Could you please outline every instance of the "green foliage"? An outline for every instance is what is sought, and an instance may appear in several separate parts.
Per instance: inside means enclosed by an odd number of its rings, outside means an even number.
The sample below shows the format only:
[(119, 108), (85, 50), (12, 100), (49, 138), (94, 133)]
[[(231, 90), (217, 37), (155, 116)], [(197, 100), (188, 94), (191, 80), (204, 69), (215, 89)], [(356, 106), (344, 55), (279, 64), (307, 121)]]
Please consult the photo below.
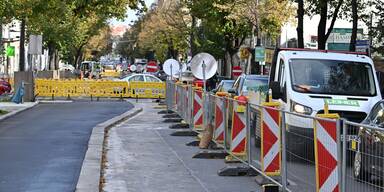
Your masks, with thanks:
[[(52, 47), (60, 51), (67, 61), (79, 61), (79, 57), (83, 54), (84, 48), (92, 37), (99, 34), (100, 30), (104, 29), (108, 26), (107, 20), (113, 18), (123, 19), (128, 8), (134, 9), (138, 9), (140, 5), (144, 4), (144, 0), (116, 0), (112, 1), (98, 0), (89, 1), (81, 0), (15, 0), (11, 1), (1, 1), (0, 6), (0, 17), (4, 19), (25, 19), (27, 24), (28, 34), (43, 34), (43, 38), (44, 42), (47, 47)], [(91, 43), (88, 48), (93, 45)]]
[(370, 35), (372, 35), (373, 39), (373, 52), (382, 56), (384, 56), (384, 5), (381, 0), (374, 0), (374, 11), (372, 11), (373, 22), (372, 25), (373, 29), (370, 31)]

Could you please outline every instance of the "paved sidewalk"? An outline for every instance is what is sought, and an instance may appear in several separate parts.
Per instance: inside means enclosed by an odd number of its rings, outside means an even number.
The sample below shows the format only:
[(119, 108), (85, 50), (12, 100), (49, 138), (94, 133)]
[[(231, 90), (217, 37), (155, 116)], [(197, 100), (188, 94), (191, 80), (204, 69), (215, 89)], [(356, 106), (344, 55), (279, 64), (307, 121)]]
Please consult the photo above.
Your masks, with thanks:
[(109, 133), (107, 148), (107, 168), (104, 175), (106, 184), (103, 191), (112, 192), (122, 191), (127, 192), (163, 192), (170, 191), (185, 192), (198, 192), (211, 191), (224, 192), (237, 191), (241, 192), (260, 191), (260, 187), (254, 182), (252, 177), (219, 177), (216, 172), (221, 168), (225, 167), (224, 160), (192, 159), (192, 156), (200, 149), (184, 145), (194, 139), (191, 137), (175, 137), (168, 135), (175, 131), (168, 128), (170, 124), (163, 123), (162, 115), (157, 114), (158, 110), (153, 107), (158, 105), (149, 102), (145, 103), (139, 103), (136, 107), (143, 107), (144, 111), (137, 116), (111, 129)]
[(4, 110), (9, 112), (18, 111), (18, 110), (28, 108), (36, 104), (34, 103), (36, 102), (26, 102), (21, 104), (17, 104), (12, 102), (0, 102), (0, 110)]
[(21, 104), (17, 104), (12, 102), (0, 102), (0, 110), (2, 111), (6, 111), (6, 113), (4, 114), (0, 114), (0, 120), (2, 120), (10, 117), (17, 114), (18, 113), (33, 107), (39, 103), (35, 102), (26, 102)]

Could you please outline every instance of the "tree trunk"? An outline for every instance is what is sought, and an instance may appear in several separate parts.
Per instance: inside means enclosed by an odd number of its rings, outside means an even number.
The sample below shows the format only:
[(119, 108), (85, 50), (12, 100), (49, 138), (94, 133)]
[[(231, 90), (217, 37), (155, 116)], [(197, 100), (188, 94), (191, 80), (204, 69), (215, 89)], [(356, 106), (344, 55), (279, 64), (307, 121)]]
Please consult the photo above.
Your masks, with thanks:
[(304, 31), (303, 32), (304, 26), (303, 22), (304, 18), (304, 0), (298, 0), (298, 8), (297, 12), (298, 22), (297, 30), (298, 42), (298, 48), (304, 48), (304, 39), (303, 35)]
[[(0, 17), (0, 52), (3, 53), (3, 46), (4, 48), (3, 43), (3, 35), (2, 31), (3, 31), (2, 25), (2, 21)], [(3, 60), (2, 62), (4, 62)]]
[(333, 28), (342, 4), (343, 4), (343, 0), (339, 0), (334, 12), (332, 16), (332, 18), (330, 26), (326, 33), (326, 27), (328, 16), (328, 0), (321, 0), (319, 5), (320, 13), (320, 21), (318, 27), (318, 49), (323, 50), (325, 50), (326, 46), (326, 42), (333, 29)]
[(81, 62), (82, 58), (82, 48), (86, 45), (84, 44), (82, 45), (78, 48), (76, 49), (75, 62), (76, 69), (79, 69), (80, 67)]
[(25, 71), (25, 24), (25, 19), (22, 19), (21, 22), (20, 40), (20, 44), (19, 57), (19, 71)]
[(319, 5), (320, 13), (320, 19), (318, 27), (318, 49), (323, 50), (325, 50), (326, 46), (326, 28), (327, 20), (328, 6), (328, 2), (325, 0), (321, 0)]
[(58, 70), (59, 68), (59, 60), (58, 51), (59, 50), (55, 49), (55, 61), (54, 59), (55, 63), (54, 61), (55, 70)]
[(53, 43), (51, 42), (49, 42), (48, 45), (48, 56), (49, 60), (48, 58), (49, 62), (48, 69), (50, 70), (54, 70), (55, 62), (55, 47)]
[(357, 1), (358, 0), (351, 0), (352, 12), (352, 14), (353, 24), (351, 37), (349, 50), (353, 52), (357, 51), (356, 50), (357, 31), (358, 23), (358, 13), (357, 6), (358, 8)]
[(192, 15), (192, 22), (190, 37), (190, 46), (191, 52), (192, 56), (191, 54), (192, 58), (196, 53), (197, 52), (195, 42), (194, 44), (195, 39), (195, 35), (196, 21), (196, 17)]

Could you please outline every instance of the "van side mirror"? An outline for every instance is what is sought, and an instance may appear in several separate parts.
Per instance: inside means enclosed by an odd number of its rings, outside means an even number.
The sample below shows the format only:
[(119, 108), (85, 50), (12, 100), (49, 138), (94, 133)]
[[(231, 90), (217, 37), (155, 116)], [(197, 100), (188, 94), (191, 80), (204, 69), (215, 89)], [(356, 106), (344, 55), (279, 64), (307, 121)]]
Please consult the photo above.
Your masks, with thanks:
[(228, 93), (233, 94), (237, 95), (236, 94), (236, 90), (232, 88), (228, 90)]
[(272, 89), (272, 98), (274, 99), (278, 99), (282, 98), (283, 95), (281, 91), (280, 83), (276, 81), (272, 81), (274, 82), (271, 82), (270, 88)]

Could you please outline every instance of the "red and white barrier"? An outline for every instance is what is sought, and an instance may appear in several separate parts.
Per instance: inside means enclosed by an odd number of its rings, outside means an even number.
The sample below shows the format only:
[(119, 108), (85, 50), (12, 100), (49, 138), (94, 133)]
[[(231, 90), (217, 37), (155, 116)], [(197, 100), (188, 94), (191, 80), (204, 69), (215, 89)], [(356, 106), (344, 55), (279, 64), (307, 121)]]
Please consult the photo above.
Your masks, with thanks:
[(193, 114), (194, 124), (194, 128), (197, 129), (201, 130), (203, 122), (203, 92), (200, 90), (196, 90), (194, 91)]
[(275, 176), (280, 174), (280, 167), (281, 163), (280, 161), (281, 157), (280, 146), (280, 114), (278, 110), (273, 108), (262, 108), (262, 115), (261, 138), (261, 149), (262, 169), (265, 174), (271, 176)]
[(240, 106), (240, 105), (237, 101), (233, 101), (233, 113), (232, 122), (231, 139), (231, 143), (230, 147), (231, 151), (232, 154), (238, 156), (242, 156), (246, 155), (246, 115), (245, 111), (239, 111), (238, 109), (245, 106)]
[(225, 120), (225, 115), (224, 110), (226, 106), (225, 104), (225, 100), (222, 98), (216, 98), (215, 101), (215, 124), (214, 128), (215, 128), (214, 134), (214, 138), (217, 143), (223, 143), (224, 139), (225, 123), (224, 118)]
[(339, 192), (339, 179), (338, 160), (337, 130), (335, 121), (315, 120), (315, 129), (314, 133), (315, 143), (315, 150), (316, 172), (316, 177), (317, 191), (322, 192)]

